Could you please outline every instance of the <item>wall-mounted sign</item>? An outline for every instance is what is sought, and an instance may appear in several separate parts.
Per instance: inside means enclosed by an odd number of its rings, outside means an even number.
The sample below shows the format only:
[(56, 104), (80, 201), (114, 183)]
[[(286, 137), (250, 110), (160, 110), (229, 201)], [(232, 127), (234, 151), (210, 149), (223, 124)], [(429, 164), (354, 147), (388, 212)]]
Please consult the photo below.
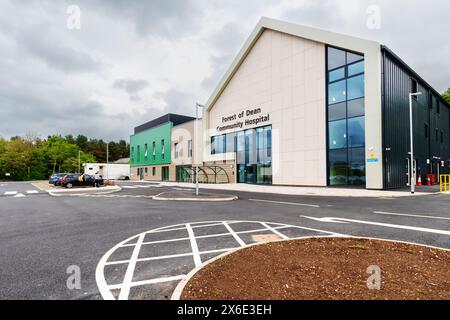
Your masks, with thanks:
[(224, 117), (222, 117), (221, 121), (223, 125), (216, 128), (218, 132), (234, 129), (241, 129), (245, 127), (252, 126), (257, 126), (260, 124), (270, 121), (270, 114), (262, 114), (261, 108), (257, 108), (255, 109), (248, 109), (238, 113)]
[(377, 158), (369, 158), (368, 160), (367, 158), (367, 163), (375, 163), (379, 162), (379, 159)]

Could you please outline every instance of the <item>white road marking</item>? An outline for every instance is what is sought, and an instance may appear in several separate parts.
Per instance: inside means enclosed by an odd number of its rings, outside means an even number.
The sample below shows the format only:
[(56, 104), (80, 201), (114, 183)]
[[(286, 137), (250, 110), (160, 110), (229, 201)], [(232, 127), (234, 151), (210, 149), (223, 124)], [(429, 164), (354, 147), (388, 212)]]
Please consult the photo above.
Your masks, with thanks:
[[(169, 259), (184, 257), (194, 256), (194, 253), (190, 252), (190, 253), (175, 254), (169, 255), (150, 257), (142, 258), (138, 258), (135, 262), (144, 262)], [(218, 249), (199, 252), (198, 253), (199, 255), (206, 254), (222, 252), (225, 252), (236, 249), (234, 248), (227, 248), (225, 249)], [(116, 260), (118, 261), (114, 261), (106, 262), (105, 265), (112, 265), (125, 264), (130, 263), (131, 260)]]
[(20, 193), (14, 196), (15, 198), (19, 198), (26, 197), (24, 194)]
[(287, 236), (274, 229), (275, 228), (271, 227), (266, 223), (262, 222), (261, 224), (268, 229), (283, 239), (290, 239)]
[(3, 193), (5, 194), (3, 195), (16, 195), (17, 193), (17, 191), (8, 191)]
[(139, 237), (137, 242), (135, 246), (130, 260), (127, 268), (125, 276), (123, 281), (122, 288), (119, 295), (119, 300), (124, 300), (128, 299), (129, 293), (131, 286), (133, 276), (140, 249), (145, 236), (145, 234), (141, 234)]
[(36, 194), (40, 192), (36, 190), (27, 190), (27, 192), (26, 190), (27, 194)]
[(234, 238), (239, 244), (241, 246), (245, 246), (246, 244), (236, 233), (229, 225), (228, 223), (224, 221), (223, 223), (226, 228)]
[(385, 215), (405, 216), (412, 217), (424, 218), (433, 219), (439, 219), (450, 220), (450, 217), (431, 216), (423, 215), (406, 214), (400, 213), (395, 213), (378, 211), (374, 211), (374, 213)]
[[(151, 279), (146, 279), (136, 282), (132, 281), (134, 271), (137, 262), (153, 260), (160, 260), (185, 256), (190, 256), (201, 261), (200, 255), (214, 253), (228, 252), (238, 248), (229, 248), (204, 251), (198, 252), (198, 245), (195, 254), (191, 244), (191, 252), (187, 253), (164, 256), (147, 257), (139, 258), (139, 252), (144, 244), (143, 240), (146, 234), (151, 234), (174, 230), (188, 230), (187, 225), (183, 223), (154, 229), (132, 236), (117, 244), (105, 253), (100, 260), (96, 268), (95, 275), (96, 283), (103, 298), (107, 300), (116, 300), (115, 296), (112, 294), (111, 289), (122, 289), (119, 298), (127, 299), (129, 296), (130, 288), (137, 285), (162, 281), (165, 278)], [(230, 225), (246, 223), (259, 224), (264, 223), (267, 227), (263, 229), (248, 230), (235, 232), (236, 234), (247, 233), (253, 233), (263, 231), (272, 231), (277, 229), (292, 228), (304, 229), (327, 233), (334, 235), (339, 235), (328, 231), (301, 227), (273, 222), (247, 221), (232, 220), (225, 222)], [(105, 265), (122, 264), (128, 264), (123, 283), (114, 285), (108, 285), (105, 276)], [(194, 229), (210, 226), (223, 225), (223, 221), (203, 221), (201, 222), (193, 222), (189, 224), (190, 227), (189, 238), (162, 240), (162, 242), (175, 241), (182, 239), (191, 241), (199, 238), (214, 237), (218, 235), (213, 235), (195, 236)], [(137, 243), (131, 245), (135, 246), (132, 256), (130, 260), (114, 261), (108, 262), (112, 254), (119, 248), (127, 245), (137, 240)], [(185, 277), (183, 274), (174, 277)], [(226, 233), (222, 235), (230, 235), (230, 233)], [(167, 277), (168, 280), (173, 277)], [(125, 283), (125, 280), (130, 281)]]
[(333, 223), (355, 223), (372, 225), (388, 227), (400, 229), (410, 230), (429, 233), (441, 234), (450, 236), (450, 231), (444, 230), (435, 229), (402, 225), (384, 223), (368, 221), (348, 219), (344, 218), (336, 218), (330, 217), (322, 218), (318, 218), (303, 216), (302, 217), (322, 222)]
[(122, 188), (129, 189), (135, 189), (138, 187), (134, 186), (121, 186)]
[(304, 206), (309, 207), (320, 208), (320, 206), (318, 205), (308, 204), (289, 202), (280, 201), (276, 201), (257, 199), (248, 199), (249, 201), (262, 202), (278, 204), (294, 205), (299, 206)]
[(186, 224), (186, 228), (189, 235), (190, 240), (191, 244), (192, 252), (194, 256), (194, 262), (196, 267), (200, 265), (202, 263), (197, 244), (194, 234), (193, 230), (190, 224)]
[[(177, 281), (182, 280), (184, 279), (186, 275), (179, 275), (177, 276), (167, 277), (154, 279), (132, 282), (131, 286), (133, 287), (138, 286), (161, 283), (166, 282)], [(116, 289), (120, 289), (124, 286), (121, 284), (118, 284), (114, 285), (108, 285), (108, 289), (111, 290)]]

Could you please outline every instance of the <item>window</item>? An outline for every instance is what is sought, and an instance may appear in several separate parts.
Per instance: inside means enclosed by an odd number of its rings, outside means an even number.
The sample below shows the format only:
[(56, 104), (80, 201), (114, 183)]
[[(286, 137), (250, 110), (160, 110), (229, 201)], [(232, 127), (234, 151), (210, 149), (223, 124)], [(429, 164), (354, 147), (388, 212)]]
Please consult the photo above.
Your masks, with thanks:
[(363, 147), (365, 146), (365, 117), (363, 116), (364, 117), (360, 117), (348, 119), (348, 147), (350, 148)]
[[(418, 85), (416, 80), (412, 78), (411, 81), (411, 93), (417, 93), (418, 89)], [(417, 100), (417, 96), (413, 96), (413, 99)]]
[(140, 163), (140, 146), (137, 146), (137, 162)]
[(145, 155), (144, 153), (145, 161), (149, 160), (148, 159), (148, 144), (145, 144)]
[(428, 124), (425, 124), (424, 127), (424, 132), (425, 138), (428, 138), (429, 136), (429, 128)]
[(152, 144), (152, 158), (154, 162), (156, 159), (156, 144), (154, 141)]
[(328, 128), (328, 181), (329, 185), (365, 185), (365, 80), (364, 75), (365, 71), (364, 56), (359, 54), (343, 51), (328, 47), (328, 58), (327, 65), (334, 68), (328, 70), (328, 110), (327, 114)]
[(179, 145), (180, 144), (176, 143), (174, 145), (174, 155), (175, 159), (177, 159), (179, 154)]
[(345, 78), (345, 68), (343, 67), (329, 72), (329, 82), (333, 82)]
[(130, 162), (133, 163), (134, 163), (134, 147), (131, 147), (131, 156), (130, 154), (131, 157)]
[(351, 64), (353, 63), (364, 59), (364, 56), (359, 54), (348, 52), (346, 54), (347, 57), (346, 62), (347, 64)]
[(343, 103), (334, 104), (329, 106), (328, 109), (328, 120), (331, 121), (345, 119), (347, 116), (347, 106), (346, 102), (341, 102)]
[(329, 84), (328, 88), (329, 104), (333, 104), (345, 101), (346, 99), (346, 81), (344, 80), (342, 81), (337, 82), (330, 84)]
[(236, 152), (236, 150), (237, 136), (235, 132), (231, 133), (228, 133), (225, 138), (226, 142), (226, 153), (229, 153)]
[(355, 75), (359, 74), (364, 73), (364, 60), (350, 65), (348, 67), (348, 75), (349, 77)]
[(365, 103), (364, 98), (360, 98), (362, 99), (357, 99), (349, 101), (348, 100), (347, 106), (347, 110), (348, 114), (347, 117), (350, 118), (354, 117), (363, 116), (365, 113), (365, 109), (364, 107)]
[(192, 140), (188, 140), (188, 157), (191, 158), (192, 158), (192, 153), (193, 155), (192, 148)]
[(211, 154), (218, 154), (225, 153), (226, 151), (226, 135), (219, 135), (221, 136), (217, 136), (211, 137)]
[(152, 167), (152, 175), (155, 176), (156, 174), (156, 167)]
[(145, 171), (145, 176), (148, 176), (148, 169), (146, 166)]
[(165, 146), (164, 142), (165, 142), (163, 138), (161, 141), (161, 157), (163, 161), (165, 158)]
[(332, 47), (328, 48), (328, 70), (332, 70), (339, 67), (344, 66), (346, 63), (346, 52)]
[(341, 120), (329, 122), (329, 149), (337, 149), (346, 148), (347, 146), (347, 135), (346, 120), (344, 119), (345, 120)]
[(364, 75), (360, 75), (360, 76), (353, 77), (348, 79), (347, 82), (347, 99), (350, 100), (364, 97), (365, 92), (364, 87)]

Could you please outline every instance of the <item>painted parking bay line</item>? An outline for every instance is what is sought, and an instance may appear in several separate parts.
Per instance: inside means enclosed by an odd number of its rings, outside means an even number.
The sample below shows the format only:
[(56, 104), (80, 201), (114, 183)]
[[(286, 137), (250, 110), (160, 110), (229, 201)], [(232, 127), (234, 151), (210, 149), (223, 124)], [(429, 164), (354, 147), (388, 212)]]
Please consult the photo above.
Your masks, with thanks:
[(446, 230), (433, 229), (429, 228), (418, 227), (403, 225), (391, 224), (378, 222), (358, 220), (342, 218), (330, 217), (318, 218), (306, 216), (299, 216), (301, 217), (321, 222), (332, 223), (355, 223), (372, 225), (402, 229), (430, 233), (441, 234), (450, 236), (450, 231)]
[(8, 192), (4, 192), (4, 195), (17, 195), (17, 191), (6, 191)]
[(407, 214), (399, 213), (395, 213), (379, 211), (375, 211), (373, 212), (377, 214), (388, 215), (402, 216), (413, 217), (423, 218), (434, 219), (439, 219), (450, 220), (450, 217), (431, 216), (423, 215)]
[(27, 190), (26, 193), (29, 194), (37, 194), (40, 192), (37, 190)]
[(276, 201), (257, 199), (247, 199), (250, 201), (261, 202), (279, 204), (292, 205), (301, 206), (312, 207), (316, 208), (320, 208), (320, 206), (319, 205), (309, 204), (298, 203), (292, 202)]

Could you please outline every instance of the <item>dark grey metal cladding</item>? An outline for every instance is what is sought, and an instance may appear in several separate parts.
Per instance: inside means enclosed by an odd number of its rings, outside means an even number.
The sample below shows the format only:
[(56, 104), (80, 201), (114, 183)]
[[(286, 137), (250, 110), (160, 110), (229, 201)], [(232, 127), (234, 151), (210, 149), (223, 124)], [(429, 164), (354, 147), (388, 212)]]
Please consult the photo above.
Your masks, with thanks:
[(187, 122), (194, 120), (195, 118), (193, 117), (169, 113), (165, 115), (150, 121), (139, 126), (135, 127), (134, 132), (135, 134), (169, 122), (172, 122), (174, 126)]
[[(445, 161), (445, 167), (440, 169), (440, 173), (449, 173), (450, 149), (450, 114), (448, 104), (424, 81), (400, 60), (388, 50), (382, 49), (382, 92), (383, 114), (383, 146), (384, 176), (384, 188), (388, 189), (404, 187), (407, 183), (407, 159), (410, 151), (409, 100), (409, 94), (411, 90), (411, 78), (415, 79), (417, 83), (417, 90), (423, 93), (413, 102), (414, 151), (418, 169), (419, 174), (425, 175), (432, 172), (431, 166), (427, 162), (428, 158), (432, 165), (434, 157), (437, 163), (439, 158)], [(437, 108), (432, 106), (431, 96), (437, 97), (440, 102), (440, 114), (437, 113)], [(438, 140), (436, 141), (435, 129), (438, 129)], [(441, 131), (444, 139), (441, 143)], [(426, 124), (428, 128), (428, 136), (426, 132)]]

